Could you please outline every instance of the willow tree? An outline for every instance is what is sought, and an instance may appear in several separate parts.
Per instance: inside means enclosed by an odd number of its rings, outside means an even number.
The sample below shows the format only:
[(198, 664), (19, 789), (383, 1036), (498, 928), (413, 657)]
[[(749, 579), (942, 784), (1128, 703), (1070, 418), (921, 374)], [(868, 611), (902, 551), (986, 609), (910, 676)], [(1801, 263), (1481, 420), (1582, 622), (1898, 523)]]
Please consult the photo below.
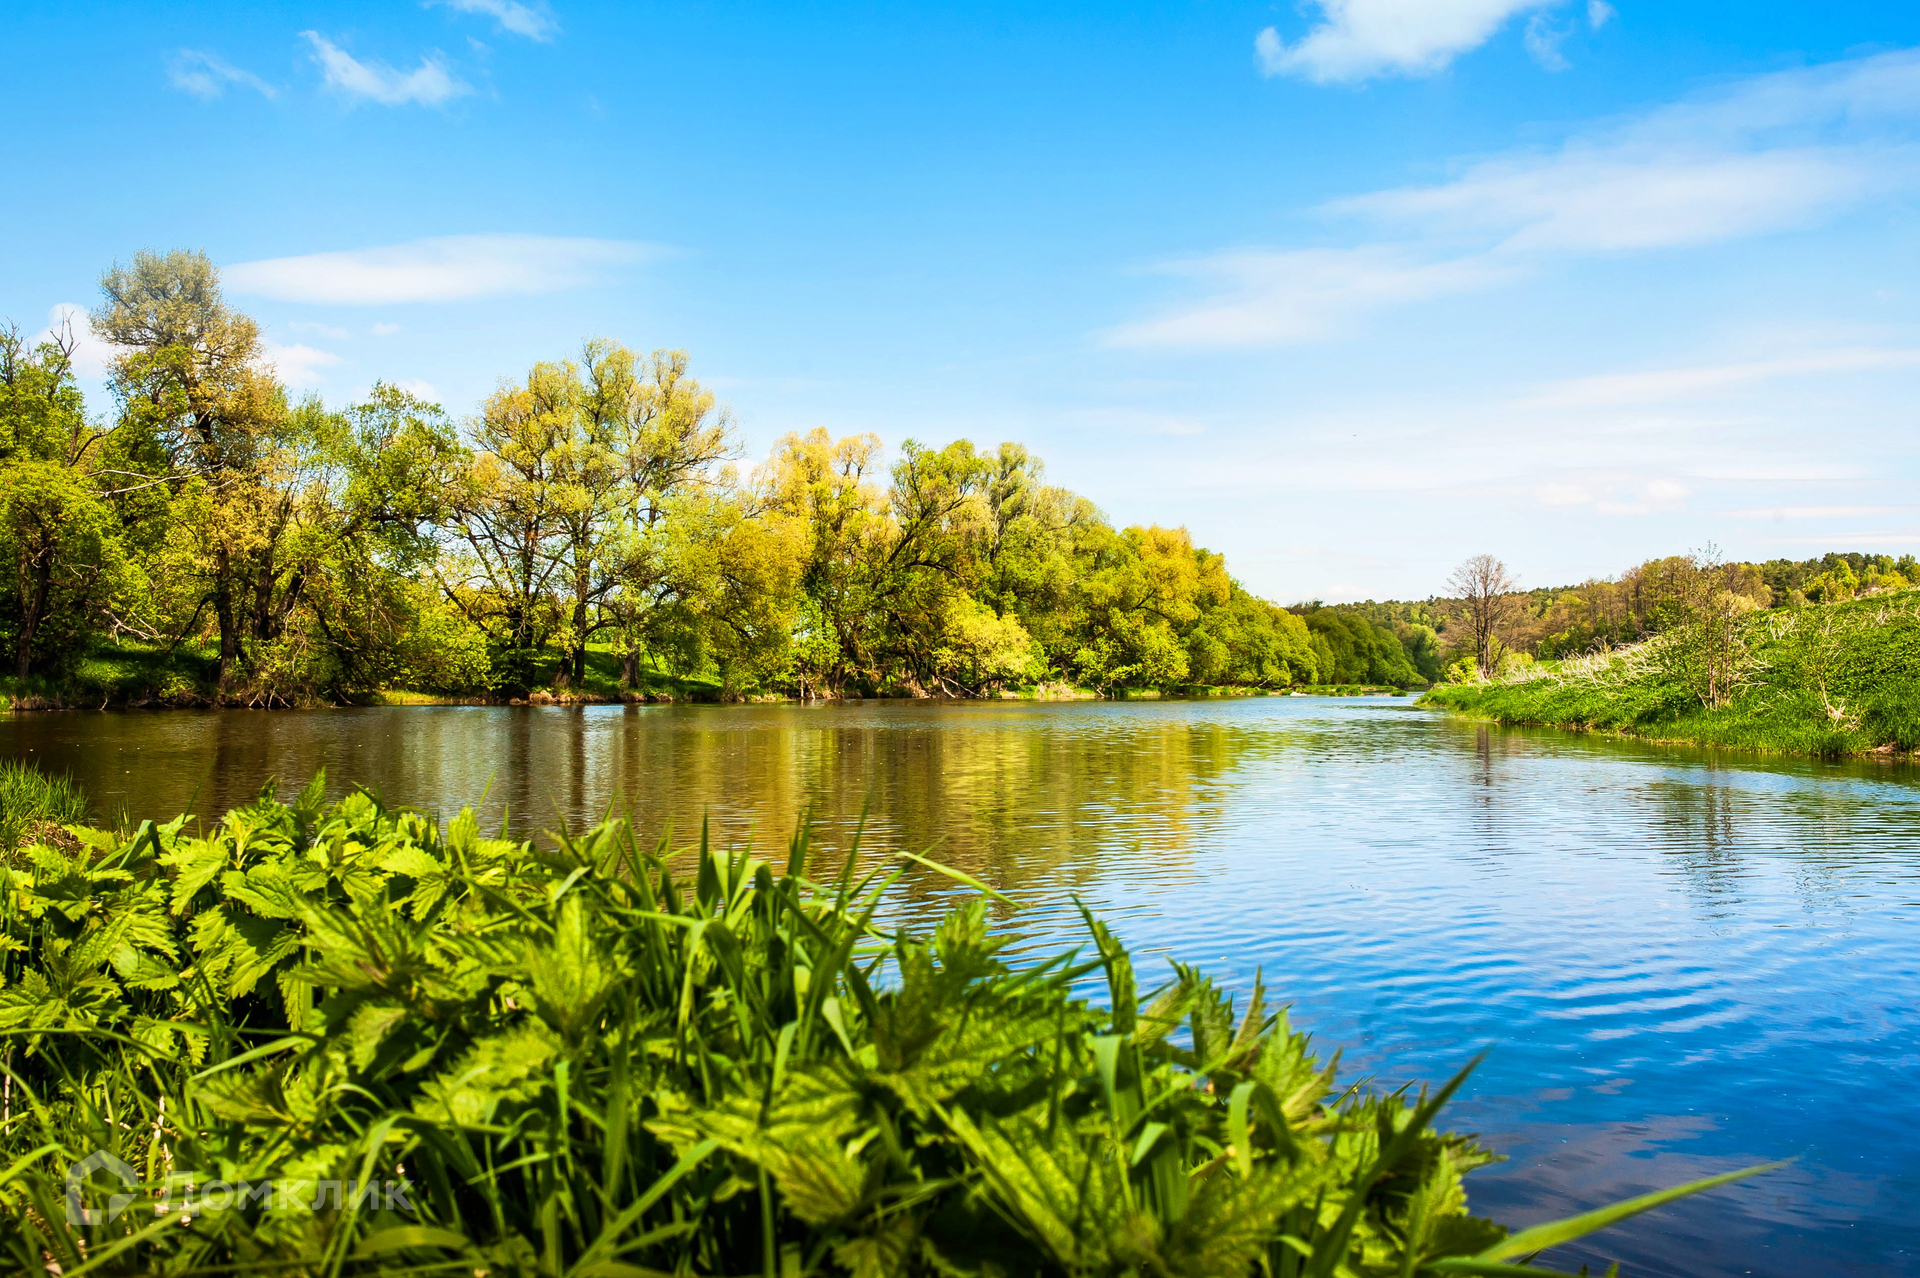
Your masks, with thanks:
[(876, 630), (881, 582), (873, 570), (874, 559), (885, 554), (892, 532), (886, 495), (876, 482), (882, 445), (871, 433), (835, 439), (820, 427), (805, 436), (792, 432), (777, 442), (767, 462), (755, 473), (754, 486), (762, 506), (806, 528), (794, 646), (794, 676), (805, 694), (817, 690), (836, 695), (853, 681), (875, 682), (881, 677)]
[(646, 357), (614, 342), (587, 341), (580, 360), (537, 363), (521, 383), (504, 385), (484, 403), (473, 431), (474, 454), (453, 501), (452, 540), (456, 548), (446, 564), (447, 589), (472, 619), (489, 629), (503, 654), (509, 684), (530, 684), (540, 651), (555, 643), (562, 653), (556, 683), (578, 682), (585, 674), (587, 645), (595, 635), (612, 629), (623, 637), (628, 681), (636, 679), (638, 651), (669, 640), (669, 622), (684, 619), (689, 582), (674, 546), (676, 509), (727, 483), (726, 461), (733, 455), (730, 418), (687, 372), (684, 352), (656, 352)]
[[(192, 564), (187, 572), (204, 586), (193, 613), (211, 603), (219, 630), (219, 678), (223, 687), (235, 674), (249, 620), (262, 625), (257, 605), (248, 599), (274, 571), (273, 554), (290, 502), (283, 476), (287, 399), (266, 362), (254, 321), (228, 307), (221, 293), (217, 270), (204, 253), (183, 250), (162, 254), (140, 251), (127, 266), (115, 265), (101, 277), (102, 302), (90, 316), (96, 334), (122, 351), (113, 361), (109, 380), (121, 410), (120, 432), (153, 448), (164, 462), (166, 482), (184, 517), (176, 521)], [(141, 472), (115, 476), (133, 485), (150, 484), (154, 477)]]

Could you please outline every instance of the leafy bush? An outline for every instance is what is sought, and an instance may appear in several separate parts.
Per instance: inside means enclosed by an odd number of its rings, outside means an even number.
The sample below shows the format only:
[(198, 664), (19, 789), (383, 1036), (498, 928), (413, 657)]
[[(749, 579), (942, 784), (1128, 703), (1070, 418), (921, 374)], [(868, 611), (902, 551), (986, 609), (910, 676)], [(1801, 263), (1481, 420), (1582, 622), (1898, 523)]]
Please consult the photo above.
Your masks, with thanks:
[[(1687, 1190), (1516, 1234), (1467, 1212), (1463, 1178), (1491, 1155), (1432, 1123), (1464, 1076), (1418, 1097), (1344, 1089), (1257, 989), (1241, 1010), (1191, 967), (1143, 998), (1121, 944), (1090, 918), (1092, 953), (1011, 966), (979, 900), (954, 912), (929, 938), (886, 931), (874, 921), (888, 878), (809, 880), (806, 838), (793, 841), (782, 877), (746, 855), (643, 849), (621, 820), (537, 845), (482, 836), (470, 810), (446, 825), (357, 793), (328, 809), (319, 778), (288, 805), (267, 792), (202, 836), (178, 820), (121, 835), (75, 827), (76, 851), (41, 844), (5, 876), (0, 1251), (12, 1272), (549, 1275), (745, 1274), (966, 1275), (1420, 1275), (1516, 1273), (1510, 1262)], [(124, 1163), (125, 1182), (97, 1171), (66, 1200), (68, 1167), (98, 1150)], [(1081, 981), (1104, 977), (1107, 1008), (1075, 996)]]

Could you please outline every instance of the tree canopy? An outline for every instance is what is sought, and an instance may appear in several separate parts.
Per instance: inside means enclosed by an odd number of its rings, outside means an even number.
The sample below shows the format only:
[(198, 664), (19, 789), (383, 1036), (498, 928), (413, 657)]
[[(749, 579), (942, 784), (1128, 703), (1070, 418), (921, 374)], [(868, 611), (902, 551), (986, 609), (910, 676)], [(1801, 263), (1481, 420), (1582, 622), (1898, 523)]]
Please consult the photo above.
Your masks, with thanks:
[(141, 253), (104, 273), (92, 328), (117, 351), (109, 374), (112, 412), (92, 418), (74, 381), (71, 337), (32, 345), (12, 329), (0, 334), (0, 631), (16, 677), (54, 676), (103, 644), (206, 654), (219, 696), (256, 705), (340, 698), (377, 687), (509, 694), (582, 685), (596, 669), (630, 689), (659, 678), (704, 674), (729, 694), (986, 696), (1015, 687), (1061, 682), (1106, 692), (1203, 686), (1266, 688), (1329, 682), (1413, 685), (1433, 677), (1394, 628), (1328, 609), (1285, 609), (1251, 594), (1183, 528), (1114, 525), (1087, 499), (1050, 482), (1041, 461), (1018, 443), (905, 441), (891, 457), (874, 435), (790, 434), (749, 466), (730, 414), (693, 374), (687, 354), (588, 339), (572, 359), (544, 360), (506, 381), (465, 419), (384, 382), (345, 407), (291, 395), (266, 358), (256, 324), (225, 302), (215, 266), (199, 252)]

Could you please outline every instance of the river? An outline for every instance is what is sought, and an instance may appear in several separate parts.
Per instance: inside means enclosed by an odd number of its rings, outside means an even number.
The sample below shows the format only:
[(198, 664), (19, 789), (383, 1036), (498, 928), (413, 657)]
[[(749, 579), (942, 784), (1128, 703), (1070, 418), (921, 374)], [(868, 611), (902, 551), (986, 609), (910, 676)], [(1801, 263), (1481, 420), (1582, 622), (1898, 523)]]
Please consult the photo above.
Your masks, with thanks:
[[(1492, 1052), (1448, 1117), (1511, 1159), (1469, 1179), (1474, 1207), (1511, 1223), (1531, 1223), (1686, 1179), (1771, 1159), (1793, 1159), (1786, 1169), (1640, 1218), (1555, 1261), (1619, 1259), (1635, 1275), (1920, 1274), (1920, 1033), (1920, 777), (1900, 766), (1765, 760), (1466, 724), (1394, 699), (1260, 698), (1196, 702), (768, 707), (394, 708), (322, 711), (74, 713), (0, 716), (0, 750), (75, 775), (104, 815), (223, 811), (275, 776), (294, 788), (323, 765), (331, 779), (448, 816), (465, 802), (524, 831), (628, 809), (643, 830), (745, 842), (775, 854), (806, 811), (830, 855), (863, 830), (863, 852), (920, 851), (986, 879), (1021, 904), (1002, 916), (1037, 946), (1077, 940), (1076, 895), (1116, 924), (1148, 978), (1165, 955), (1196, 963), (1243, 991), (1258, 972), (1324, 1052), (1344, 1047), (1343, 1073), (1393, 1083), (1448, 1075), (1484, 1047)], [(946, 881), (917, 870), (900, 885), (896, 911), (930, 918), (950, 895)]]

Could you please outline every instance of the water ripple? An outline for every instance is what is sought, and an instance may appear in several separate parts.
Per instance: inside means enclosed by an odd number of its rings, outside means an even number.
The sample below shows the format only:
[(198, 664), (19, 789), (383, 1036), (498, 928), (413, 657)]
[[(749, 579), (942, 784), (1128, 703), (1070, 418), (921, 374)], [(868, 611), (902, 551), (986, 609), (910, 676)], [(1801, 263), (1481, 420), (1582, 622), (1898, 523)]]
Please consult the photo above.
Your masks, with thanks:
[[(1068, 705), (376, 710), (316, 713), (17, 716), (0, 723), (0, 750), (73, 770), (103, 806), (164, 817), (198, 796), (209, 812), (246, 800), (270, 774), (301, 781), (316, 768), (444, 815), (492, 785), (482, 819), (531, 829), (628, 805), (643, 829), (711, 830), (720, 842), (776, 850), (809, 810), (822, 860), (919, 850), (992, 882), (1023, 905), (1002, 917), (1025, 954), (1084, 942), (1076, 900), (1085, 900), (1136, 947), (1143, 980), (1165, 979), (1168, 957), (1197, 962), (1238, 993), (1259, 974), (1323, 1045), (1345, 1047), (1344, 1068), (1391, 1083), (1449, 1074), (1484, 1046), (1495, 1050), (1462, 1094), (1453, 1121), (1513, 1158), (1474, 1178), (1476, 1204), (1522, 1224), (1761, 1159), (1794, 1157), (1791, 1170), (1630, 1222), (1562, 1264), (1619, 1256), (1636, 1274), (1914, 1273), (1920, 1230), (1907, 1206), (1920, 1179), (1920, 1113), (1910, 1102), (1920, 1051), (1913, 1009), (1920, 991), (1920, 788), (1909, 768), (1759, 760), (1461, 723), (1393, 701), (1276, 698), (1233, 702)], [(960, 898), (951, 881), (918, 871), (903, 878), (889, 908), (895, 919), (927, 922)]]

